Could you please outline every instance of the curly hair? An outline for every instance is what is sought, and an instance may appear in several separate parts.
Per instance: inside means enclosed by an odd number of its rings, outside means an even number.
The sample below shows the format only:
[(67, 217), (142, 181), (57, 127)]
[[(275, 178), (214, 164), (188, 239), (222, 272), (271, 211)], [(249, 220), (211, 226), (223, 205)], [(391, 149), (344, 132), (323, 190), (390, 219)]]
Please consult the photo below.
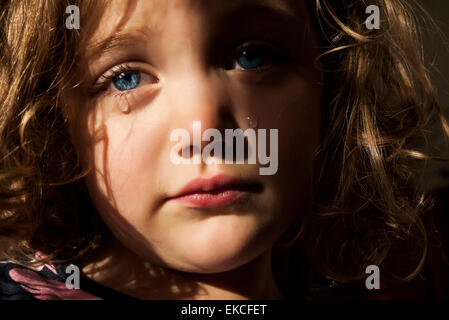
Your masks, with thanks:
[(63, 103), (62, 94), (67, 88), (76, 86), (77, 64), (83, 43), (78, 30), (67, 30), (64, 26), (64, 14), (66, 6), (75, 3), (82, 9), (81, 13), (91, 12), (99, 2), (77, 1), (26, 1), (2, 1), (0, 7), (0, 95), (1, 99), (0, 126), (0, 236), (2, 240), (2, 255), (18, 262), (27, 263), (38, 249), (49, 253), (48, 259), (59, 256), (75, 257), (94, 245), (102, 226), (97, 215), (92, 214), (93, 206), (87, 199), (87, 192), (82, 179), (90, 169), (83, 167), (75, 134), (77, 128), (76, 111)]
[[(345, 282), (366, 277), (365, 270), (368, 265), (382, 265), (392, 276), (410, 280), (420, 272), (425, 261), (428, 243), (423, 217), (431, 208), (434, 200), (431, 194), (427, 194), (422, 182), (424, 160), (431, 159), (445, 161), (441, 158), (427, 155), (422, 150), (427, 126), (436, 116), (445, 132), (449, 136), (449, 127), (441, 112), (436, 93), (426, 68), (419, 25), (433, 22), (423, 9), (412, 1), (392, 0), (362, 1), (316, 0), (317, 19), (322, 31), (323, 47), (329, 48), (319, 58), (323, 68), (325, 95), (323, 125), (324, 129), (320, 155), (322, 159), (313, 209), (306, 219), (299, 235), (303, 234), (302, 246), (316, 268), (331, 279)], [(381, 24), (379, 29), (368, 29), (361, 16), (369, 5), (377, 5), (380, 10)], [(433, 30), (438, 30), (437, 25), (432, 25)]]
[[(418, 26), (424, 13), (408, 0), (378, 0), (369, 2), (380, 7), (381, 29), (367, 30), (363, 20), (368, 3), (364, 0), (309, 0), (311, 16), (320, 32), (323, 53), (316, 62), (322, 70), (324, 91), (322, 144), (317, 155), (317, 177), (313, 209), (301, 221), (300, 237), (293, 240), (301, 244), (310, 263), (326, 277), (340, 281), (347, 281), (360, 278), (369, 264), (394, 266), (390, 261), (406, 243), (407, 252), (402, 261), (408, 267), (397, 270), (411, 279), (418, 273), (426, 257), (427, 237), (422, 218), (431, 204), (419, 180), (423, 160), (430, 158), (420, 150), (420, 140), (433, 116), (438, 116), (445, 131), (449, 136), (449, 128), (441, 113), (430, 78), (425, 66)], [(82, 21), (99, 21), (92, 17), (95, 6), (101, 5), (99, 1), (87, 1), (3, 0), (0, 5), (0, 256), (24, 263), (32, 261), (33, 253), (38, 250), (48, 254), (48, 259), (59, 257), (74, 260), (98, 246), (107, 231), (89, 199), (83, 179), (91, 168), (84, 166), (76, 136), (77, 114), (75, 109), (64, 103), (63, 92), (79, 85), (80, 77), (77, 65), (88, 30), (83, 27), (83, 38), (77, 31), (64, 28), (63, 14), (68, 4), (77, 4), (81, 10)]]

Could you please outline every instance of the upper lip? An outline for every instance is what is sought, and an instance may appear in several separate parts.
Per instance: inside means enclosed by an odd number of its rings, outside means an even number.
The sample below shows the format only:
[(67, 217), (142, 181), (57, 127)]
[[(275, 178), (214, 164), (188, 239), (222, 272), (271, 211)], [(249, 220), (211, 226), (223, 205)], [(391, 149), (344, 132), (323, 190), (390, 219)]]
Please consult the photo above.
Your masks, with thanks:
[(179, 192), (175, 194), (172, 198), (176, 198), (192, 194), (210, 192), (229, 189), (233, 188), (236, 189), (242, 189), (257, 188), (261, 185), (252, 181), (240, 179), (225, 174), (221, 174), (210, 178), (197, 178), (191, 181), (184, 186)]

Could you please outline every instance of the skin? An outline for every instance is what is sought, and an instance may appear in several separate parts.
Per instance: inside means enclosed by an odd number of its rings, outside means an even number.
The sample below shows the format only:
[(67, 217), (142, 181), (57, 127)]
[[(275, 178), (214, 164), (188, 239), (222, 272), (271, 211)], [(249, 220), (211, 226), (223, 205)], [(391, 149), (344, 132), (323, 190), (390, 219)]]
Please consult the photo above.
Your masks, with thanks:
[[(321, 110), (320, 72), (313, 68), (313, 59), (318, 53), (314, 32), (304, 26), (305, 6), (299, 1), (261, 1), (242, 1), (146, 0), (142, 1), (110, 1), (88, 43), (81, 65), (85, 83), (74, 99), (76, 104), (83, 107), (83, 133), (86, 138), (84, 152), (94, 169), (86, 179), (89, 192), (98, 212), (113, 234), (112, 240), (95, 255), (81, 263), (83, 273), (97, 282), (138, 298), (149, 299), (252, 299), (281, 298), (273, 276), (270, 260), (273, 244), (304, 211), (310, 196), (315, 151), (319, 143)], [(257, 129), (279, 129), (279, 170), (272, 176), (259, 176), (259, 164), (207, 164), (174, 165), (170, 160), (170, 151), (174, 144), (169, 137), (174, 129), (183, 128), (192, 131), (192, 122), (200, 119), (203, 129), (249, 128), (247, 116), (257, 120)], [(174, 201), (165, 201), (196, 177), (208, 178), (222, 173), (260, 183), (263, 188), (258, 192), (251, 192), (244, 199), (231, 205), (209, 209), (192, 208)], [(287, 61), (268, 61), (257, 69), (244, 69), (236, 63), (237, 48), (250, 39), (277, 44), (292, 58)], [(122, 63), (142, 73), (140, 87), (121, 93), (110, 83), (97, 93), (92, 91), (102, 74)], [(107, 40), (111, 35), (120, 35), (121, 42)]]

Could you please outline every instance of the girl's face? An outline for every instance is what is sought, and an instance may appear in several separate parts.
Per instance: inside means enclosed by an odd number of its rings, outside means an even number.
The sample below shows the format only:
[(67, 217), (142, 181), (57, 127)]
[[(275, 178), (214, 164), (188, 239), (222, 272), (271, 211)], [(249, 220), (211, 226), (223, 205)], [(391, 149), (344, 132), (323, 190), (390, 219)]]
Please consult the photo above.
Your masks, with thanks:
[[(319, 142), (321, 94), (319, 83), (321, 74), (313, 67), (313, 60), (318, 53), (314, 33), (305, 25), (306, 8), (302, 1), (258, 0), (223, 1), (219, 0), (164, 0), (116, 1), (108, 3), (97, 30), (90, 39), (82, 62), (87, 88), (78, 97), (78, 104), (83, 106), (88, 149), (94, 169), (86, 181), (93, 201), (102, 218), (117, 238), (127, 247), (148, 261), (182, 271), (205, 273), (214, 273), (234, 269), (269, 251), (274, 242), (301, 213), (310, 195), (313, 159)], [(262, 164), (209, 162), (177, 164), (173, 161), (172, 149), (180, 142), (183, 150), (191, 150), (191, 159), (199, 150), (193, 144), (193, 121), (201, 121), (201, 132), (214, 127), (224, 135), (226, 129), (254, 129), (257, 137), (260, 129), (267, 129), (266, 139), (257, 138), (258, 148), (265, 147), (273, 165), (277, 161), (277, 171), (270, 175), (259, 175)], [(176, 197), (189, 182), (198, 178), (205, 179), (191, 191), (191, 196)], [(175, 129), (186, 129), (192, 141), (170, 140)], [(270, 137), (270, 129), (278, 129), (278, 149), (269, 154), (271, 145), (276, 143), (274, 136)], [(218, 152), (208, 159), (220, 158)], [(203, 148), (210, 142), (204, 142), (199, 146)]]

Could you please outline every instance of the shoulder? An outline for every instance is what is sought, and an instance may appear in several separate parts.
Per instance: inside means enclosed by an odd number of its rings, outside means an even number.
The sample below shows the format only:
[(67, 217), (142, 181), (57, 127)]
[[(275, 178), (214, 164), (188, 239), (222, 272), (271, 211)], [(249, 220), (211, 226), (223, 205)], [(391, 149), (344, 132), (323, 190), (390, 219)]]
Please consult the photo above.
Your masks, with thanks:
[(26, 289), (19, 280), (24, 271), (28, 270), (21, 266), (11, 262), (7, 260), (0, 260), (0, 300), (35, 300), (34, 295)]
[(35, 268), (26, 267), (4, 259), (0, 261), (0, 300), (81, 300), (100, 299), (97, 297), (84, 291), (70, 288), (65, 284), (68, 277), (65, 273), (65, 266), (51, 263), (47, 263)]

